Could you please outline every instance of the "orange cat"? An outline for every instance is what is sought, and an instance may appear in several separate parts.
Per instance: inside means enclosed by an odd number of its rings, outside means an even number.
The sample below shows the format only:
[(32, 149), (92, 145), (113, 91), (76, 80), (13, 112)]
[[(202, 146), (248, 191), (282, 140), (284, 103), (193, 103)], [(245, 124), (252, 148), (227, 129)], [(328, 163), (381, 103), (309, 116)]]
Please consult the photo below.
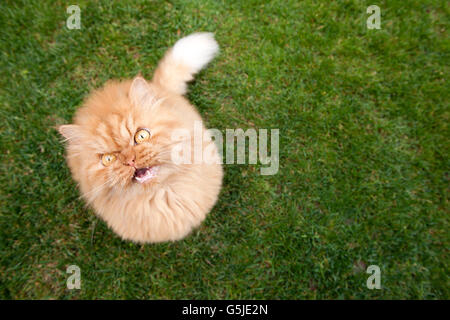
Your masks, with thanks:
[[(202, 222), (217, 200), (221, 186), (223, 173), (218, 153), (213, 141), (206, 134), (201, 148), (210, 150), (217, 161), (211, 162), (176, 163), (172, 159), (173, 150), (177, 144), (186, 140), (174, 139), (174, 131), (181, 129), (193, 134), (195, 123), (201, 123), (201, 117), (196, 110), (182, 95), (186, 93), (187, 82), (214, 58), (218, 51), (218, 46), (211, 33), (196, 33), (181, 39), (166, 54), (156, 69), (153, 79), (149, 82), (138, 76), (132, 80), (107, 82), (104, 87), (92, 93), (75, 115), (74, 124), (59, 126), (59, 132), (67, 139), (67, 160), (74, 179), (78, 182), (82, 195), (104, 221), (122, 238), (138, 242), (157, 242), (181, 239)], [(201, 130), (204, 134), (207, 130), (201, 124)]]

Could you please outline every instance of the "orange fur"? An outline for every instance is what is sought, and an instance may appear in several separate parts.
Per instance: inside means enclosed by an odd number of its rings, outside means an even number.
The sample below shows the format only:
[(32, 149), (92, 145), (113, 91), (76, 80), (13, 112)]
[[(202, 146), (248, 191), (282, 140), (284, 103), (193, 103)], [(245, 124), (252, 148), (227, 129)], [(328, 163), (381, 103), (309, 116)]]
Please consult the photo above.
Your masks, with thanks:
[[(107, 82), (104, 87), (93, 92), (77, 112), (71, 125), (63, 125), (58, 129), (67, 140), (67, 160), (74, 179), (79, 185), (82, 196), (94, 208), (96, 212), (121, 238), (138, 242), (157, 242), (180, 239), (184, 237), (202, 222), (217, 200), (222, 181), (223, 172), (220, 164), (176, 164), (171, 161), (171, 151), (174, 145), (172, 138), (173, 130), (183, 128), (189, 130), (192, 138), (194, 121), (201, 121), (201, 117), (194, 107), (181, 95), (185, 92), (185, 83), (193, 78), (195, 71), (185, 63), (173, 60), (170, 49), (157, 69), (151, 82), (146, 82), (142, 77), (137, 77), (133, 80)], [(126, 164), (133, 157), (137, 168), (159, 166), (157, 176), (142, 185), (133, 179), (135, 168)], [(133, 140), (136, 131), (141, 128), (149, 128), (152, 136), (148, 142), (136, 145)], [(109, 166), (102, 165), (101, 154), (112, 153), (117, 154), (117, 159)], [(202, 144), (204, 149), (214, 142), (210, 139)], [(214, 156), (218, 157), (217, 148)]]

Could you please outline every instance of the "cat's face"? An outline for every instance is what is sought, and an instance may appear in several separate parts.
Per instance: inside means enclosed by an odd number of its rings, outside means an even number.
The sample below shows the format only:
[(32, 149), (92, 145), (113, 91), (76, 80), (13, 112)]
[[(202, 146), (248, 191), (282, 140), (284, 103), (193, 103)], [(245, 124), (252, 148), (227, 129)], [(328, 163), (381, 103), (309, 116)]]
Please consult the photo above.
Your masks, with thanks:
[(100, 192), (104, 192), (108, 190), (125, 190), (135, 188), (148, 188), (156, 183), (160, 183), (181, 168), (171, 162), (171, 151), (176, 142), (172, 138), (172, 130), (186, 125), (180, 117), (172, 113), (169, 108), (165, 107), (163, 99), (158, 99), (155, 91), (142, 78), (138, 77), (131, 83), (109, 83), (102, 89), (92, 94), (85, 104), (77, 113), (75, 119), (75, 124), (61, 126), (59, 130), (69, 143), (67, 153), (69, 165), (75, 179), (80, 185), (82, 193), (89, 199), (94, 197)]

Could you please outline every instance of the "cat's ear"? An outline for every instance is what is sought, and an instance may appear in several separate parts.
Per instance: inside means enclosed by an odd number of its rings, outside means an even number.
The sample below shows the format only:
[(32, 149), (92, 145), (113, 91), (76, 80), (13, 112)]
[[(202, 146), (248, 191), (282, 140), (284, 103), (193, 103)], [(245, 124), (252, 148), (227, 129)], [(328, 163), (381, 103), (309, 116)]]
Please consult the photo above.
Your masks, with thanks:
[(145, 106), (143, 107), (151, 106), (155, 99), (155, 95), (152, 89), (145, 79), (139, 76), (134, 78), (130, 88), (129, 96), (134, 106)]
[(62, 125), (57, 128), (59, 132), (66, 140), (70, 142), (74, 142), (80, 139), (81, 135), (80, 128), (78, 125), (70, 124), (68, 125)]

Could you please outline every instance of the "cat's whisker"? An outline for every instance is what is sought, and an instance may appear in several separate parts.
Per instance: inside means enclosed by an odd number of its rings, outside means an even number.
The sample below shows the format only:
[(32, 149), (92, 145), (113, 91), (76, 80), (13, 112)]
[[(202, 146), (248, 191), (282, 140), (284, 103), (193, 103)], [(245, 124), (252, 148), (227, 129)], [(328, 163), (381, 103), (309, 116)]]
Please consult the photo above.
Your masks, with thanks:
[(61, 143), (65, 143), (73, 139), (72, 137), (63, 137), (60, 139)]
[(96, 196), (100, 191), (108, 186), (107, 184), (114, 180), (114, 177), (112, 177), (110, 178), (100, 185), (96, 187), (90, 191), (82, 195), (82, 197), (86, 197), (94, 192)]
[(101, 192), (107, 187), (109, 186), (105, 185), (103, 186), (101, 186), (103, 187), (95, 191), (95, 193), (90, 195), (86, 197), (86, 201), (89, 203), (92, 203), (97, 197), (100, 193)]
[(66, 156), (66, 159), (71, 159), (77, 157), (78, 157), (83, 153), (79, 152), (78, 153), (74, 153), (69, 156)]

